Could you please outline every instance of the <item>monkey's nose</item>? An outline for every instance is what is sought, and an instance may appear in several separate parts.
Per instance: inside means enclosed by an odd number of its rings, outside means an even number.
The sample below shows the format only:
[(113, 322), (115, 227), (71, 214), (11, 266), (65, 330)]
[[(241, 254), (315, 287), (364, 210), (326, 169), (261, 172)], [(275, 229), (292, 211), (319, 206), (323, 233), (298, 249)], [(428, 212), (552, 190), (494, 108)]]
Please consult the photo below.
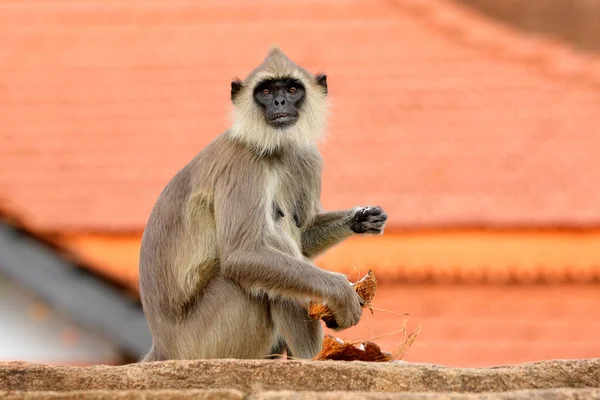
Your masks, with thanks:
[(281, 98), (276, 98), (274, 101), (275, 105), (277, 106), (281, 105), (285, 105), (285, 99)]

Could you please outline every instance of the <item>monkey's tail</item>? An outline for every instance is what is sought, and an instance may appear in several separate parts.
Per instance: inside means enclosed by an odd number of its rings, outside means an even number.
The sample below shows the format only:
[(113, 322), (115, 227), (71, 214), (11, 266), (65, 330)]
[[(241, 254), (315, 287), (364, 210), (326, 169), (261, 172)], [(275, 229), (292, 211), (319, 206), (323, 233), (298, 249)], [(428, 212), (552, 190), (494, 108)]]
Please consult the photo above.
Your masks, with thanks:
[(157, 361), (161, 361), (164, 359), (158, 355), (153, 345), (152, 348), (138, 361), (141, 363)]

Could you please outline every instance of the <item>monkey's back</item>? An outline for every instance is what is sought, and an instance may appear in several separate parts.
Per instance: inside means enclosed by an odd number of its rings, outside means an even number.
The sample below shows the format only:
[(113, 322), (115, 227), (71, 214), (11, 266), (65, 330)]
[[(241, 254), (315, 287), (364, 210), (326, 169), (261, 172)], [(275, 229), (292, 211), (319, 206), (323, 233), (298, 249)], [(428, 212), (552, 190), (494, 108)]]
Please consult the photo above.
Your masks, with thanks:
[(201, 151), (170, 180), (160, 194), (151, 212), (142, 237), (139, 271), (140, 277), (140, 292), (143, 305), (151, 327), (153, 323), (152, 318), (160, 316), (168, 320), (180, 318), (182, 314), (182, 308), (189, 307), (199, 289), (206, 285), (218, 272), (219, 267), (213, 204), (215, 179), (227, 164), (227, 157), (232, 151), (228, 142), (222, 134)]

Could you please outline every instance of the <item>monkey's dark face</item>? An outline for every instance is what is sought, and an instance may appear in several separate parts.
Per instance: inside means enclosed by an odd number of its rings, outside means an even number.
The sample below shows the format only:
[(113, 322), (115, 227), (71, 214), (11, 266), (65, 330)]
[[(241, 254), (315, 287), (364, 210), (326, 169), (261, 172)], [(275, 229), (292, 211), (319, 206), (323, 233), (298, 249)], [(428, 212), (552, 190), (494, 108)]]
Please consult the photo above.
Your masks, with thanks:
[(292, 126), (297, 122), (302, 104), (305, 97), (305, 88), (303, 84), (297, 80), (291, 79), (283, 79), (279, 80), (267, 80), (257, 85), (254, 91), (254, 98), (257, 104), (263, 109), (266, 123), (275, 128), (282, 129)]

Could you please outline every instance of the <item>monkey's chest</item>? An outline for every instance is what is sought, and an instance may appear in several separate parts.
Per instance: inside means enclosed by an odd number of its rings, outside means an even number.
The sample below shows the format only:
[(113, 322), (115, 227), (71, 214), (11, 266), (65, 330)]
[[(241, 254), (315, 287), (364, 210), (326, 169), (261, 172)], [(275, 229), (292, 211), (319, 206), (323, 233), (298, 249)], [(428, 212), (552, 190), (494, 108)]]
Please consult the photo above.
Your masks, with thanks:
[(279, 230), (283, 230), (291, 234), (297, 233), (299, 235), (306, 219), (306, 211), (305, 206), (296, 202), (291, 199), (284, 199), (286, 198), (276, 196), (273, 202), (273, 208), (271, 217), (276, 227), (279, 227)]
[[(302, 233), (313, 218), (316, 208), (319, 184), (318, 180), (308, 171), (301, 169), (301, 163), (290, 162), (285, 165), (279, 165), (281, 169), (273, 171), (273, 176), (270, 187), (270, 218), (275, 245), (283, 251), (301, 257), (302, 239)], [(291, 169), (290, 165), (297, 166)]]
[(272, 226), (273, 228), (272, 232), (274, 245), (281, 250), (291, 255), (297, 256), (301, 256), (301, 242), (302, 232), (305, 226), (307, 218), (308, 206), (307, 202), (293, 194), (286, 191), (282, 191), (274, 194), (271, 213)]

